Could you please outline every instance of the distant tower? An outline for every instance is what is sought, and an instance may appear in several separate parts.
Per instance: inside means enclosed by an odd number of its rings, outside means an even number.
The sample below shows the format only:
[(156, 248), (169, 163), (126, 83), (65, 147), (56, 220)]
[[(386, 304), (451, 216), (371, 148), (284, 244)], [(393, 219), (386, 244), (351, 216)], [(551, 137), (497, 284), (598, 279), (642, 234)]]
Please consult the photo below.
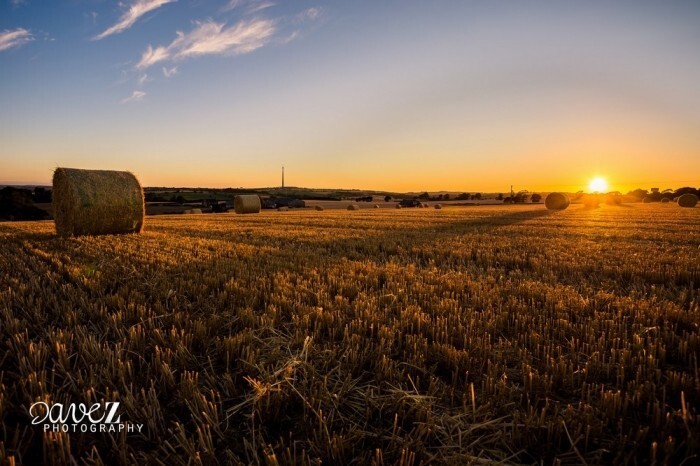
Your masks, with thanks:
[(284, 166), (282, 166), (282, 180), (281, 187), (284, 188)]

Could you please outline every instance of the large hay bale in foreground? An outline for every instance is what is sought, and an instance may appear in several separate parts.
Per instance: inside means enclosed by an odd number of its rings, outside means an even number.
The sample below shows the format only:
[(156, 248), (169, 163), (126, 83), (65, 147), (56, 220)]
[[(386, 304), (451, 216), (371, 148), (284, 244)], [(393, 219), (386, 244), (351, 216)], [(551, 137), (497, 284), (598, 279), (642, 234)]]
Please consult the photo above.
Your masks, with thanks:
[(567, 208), (570, 204), (570, 200), (567, 194), (556, 192), (551, 192), (545, 199), (545, 205), (547, 209), (552, 210), (563, 210)]
[(143, 190), (137, 178), (131, 172), (102, 170), (89, 170), (66, 168), (57, 168), (53, 175), (53, 212), (57, 234), (64, 237), (87, 235), (138, 233), (143, 229), (145, 211)]
[(315, 208), (316, 211), (324, 211), (324, 207), (320, 205), (316, 205)]
[(259, 195), (238, 195), (234, 197), (234, 209), (237, 214), (246, 214), (259, 213), (261, 209), (261, 203)]
[(687, 193), (679, 197), (677, 202), (680, 207), (685, 207), (690, 208), (695, 207), (698, 203), (698, 198), (695, 194)]
[(359, 205), (355, 204), (350, 204), (349, 206), (348, 204), (347, 210), (353, 211), (357, 210), (361, 210), (360, 209)]

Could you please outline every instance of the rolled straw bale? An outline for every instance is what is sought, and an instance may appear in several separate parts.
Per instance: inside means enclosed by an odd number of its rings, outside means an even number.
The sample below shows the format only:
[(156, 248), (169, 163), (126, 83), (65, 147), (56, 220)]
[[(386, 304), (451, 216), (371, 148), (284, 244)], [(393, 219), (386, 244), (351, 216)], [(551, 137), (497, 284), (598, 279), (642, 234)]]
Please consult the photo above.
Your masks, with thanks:
[(374, 207), (375, 209), (379, 209), (381, 207), (379, 205), (375, 204)]
[(201, 214), (203, 213), (201, 209), (197, 208), (193, 208), (195, 209), (189, 209), (184, 211), (183, 213), (186, 214)]
[(278, 211), (287, 211), (290, 209), (286, 206), (282, 206), (277, 208)]
[(353, 211), (357, 210), (361, 210), (360, 209), (359, 205), (355, 204), (350, 204), (349, 206), (348, 204), (347, 210)]
[(315, 208), (316, 211), (323, 211), (324, 209), (324, 207), (320, 205), (316, 205)]
[(404, 207), (400, 204), (397, 204), (396, 207), (396, 209), (401, 209)]
[(653, 200), (649, 197), (644, 197), (642, 201), (644, 203), (651, 203), (652, 201)]
[(680, 207), (686, 207), (691, 208), (696, 206), (698, 202), (698, 198), (695, 194), (687, 193), (679, 197), (677, 202)]
[(551, 192), (545, 199), (545, 205), (547, 209), (552, 210), (563, 210), (567, 208), (570, 204), (569, 198), (567, 194), (556, 192)]
[(442, 209), (442, 205), (438, 203), (439, 204), (435, 204), (435, 209)]
[(661, 199), (661, 203), (669, 203), (670, 201), (670, 199), (666, 197), (665, 197)]
[(234, 209), (237, 214), (246, 214), (259, 213), (261, 209), (261, 203), (259, 195), (238, 195), (234, 197)]
[(66, 168), (57, 168), (53, 175), (53, 212), (57, 234), (66, 237), (72, 236), (129, 233), (139, 233), (143, 229), (145, 212), (143, 190), (137, 178), (131, 172), (100, 170), (89, 170)]
[(592, 194), (587, 196), (583, 199), (583, 203), (586, 208), (598, 208), (600, 204), (600, 198), (598, 195)]

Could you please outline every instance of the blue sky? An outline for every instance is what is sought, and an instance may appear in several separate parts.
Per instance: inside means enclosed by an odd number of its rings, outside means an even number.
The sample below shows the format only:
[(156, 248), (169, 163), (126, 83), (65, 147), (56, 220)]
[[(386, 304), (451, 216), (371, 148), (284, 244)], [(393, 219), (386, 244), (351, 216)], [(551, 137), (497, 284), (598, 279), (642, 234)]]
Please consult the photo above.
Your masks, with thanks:
[(0, 183), (48, 183), (55, 166), (132, 170), (148, 186), (270, 186), (278, 183), (280, 166), (285, 165), (289, 185), (407, 190), (505, 191), (511, 184), (530, 190), (583, 189), (591, 176), (607, 176), (612, 188), (699, 185), (700, 153), (700, 2), (604, 1), (358, 1), (176, 0), (70, 1), (0, 0)]

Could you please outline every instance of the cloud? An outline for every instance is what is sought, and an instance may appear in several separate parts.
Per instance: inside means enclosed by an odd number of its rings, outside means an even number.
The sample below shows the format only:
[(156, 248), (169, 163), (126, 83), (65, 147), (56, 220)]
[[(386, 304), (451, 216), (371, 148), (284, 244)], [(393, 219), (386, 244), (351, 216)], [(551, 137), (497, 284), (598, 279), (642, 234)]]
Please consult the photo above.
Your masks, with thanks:
[(146, 92), (140, 91), (134, 90), (136, 91), (133, 91), (132, 95), (120, 101), (122, 102), (119, 103), (125, 104), (123, 103), (137, 102), (141, 101), (146, 95)]
[(319, 18), (322, 12), (320, 8), (316, 7), (311, 7), (297, 15), (297, 19), (302, 20), (315, 20)]
[(10, 4), (11, 3), (13, 8), (17, 8), (26, 3), (26, 0), (10, 0)]
[(162, 46), (156, 47), (155, 49), (149, 45), (146, 51), (142, 55), (141, 59), (136, 66), (139, 69), (144, 69), (154, 64), (164, 60), (168, 59), (170, 55), (167, 48)]
[(135, 0), (133, 4), (125, 11), (117, 23), (92, 39), (96, 40), (100, 40), (110, 35), (119, 33), (131, 27), (141, 16), (166, 4), (176, 1), (177, 0)]
[(138, 80), (138, 84), (142, 86), (151, 80), (149, 79), (148, 74), (145, 73), (139, 77)]
[(186, 34), (178, 31), (177, 36), (167, 47), (161, 46), (154, 48), (149, 45), (136, 67), (140, 69), (144, 69), (158, 62), (165, 60), (179, 60), (203, 55), (216, 54), (243, 54), (251, 52), (265, 45), (272, 37), (276, 31), (275, 21), (264, 19), (255, 19), (251, 20), (243, 20), (229, 27), (225, 27), (225, 23), (218, 23), (211, 20), (203, 22), (195, 22), (196, 28)]
[(18, 28), (13, 30), (7, 30), (0, 32), (0, 51), (4, 51), (13, 48), (21, 46), (28, 42), (34, 40), (33, 34), (28, 30), (22, 28)]
[(264, 0), (230, 0), (222, 9), (223, 12), (229, 11), (246, 6), (245, 13), (249, 14), (253, 14), (268, 8), (276, 6), (276, 3), (270, 1)]
[(162, 68), (163, 74), (166, 78), (169, 78), (177, 74), (178, 70), (177, 66), (175, 66), (169, 69), (165, 67)]

